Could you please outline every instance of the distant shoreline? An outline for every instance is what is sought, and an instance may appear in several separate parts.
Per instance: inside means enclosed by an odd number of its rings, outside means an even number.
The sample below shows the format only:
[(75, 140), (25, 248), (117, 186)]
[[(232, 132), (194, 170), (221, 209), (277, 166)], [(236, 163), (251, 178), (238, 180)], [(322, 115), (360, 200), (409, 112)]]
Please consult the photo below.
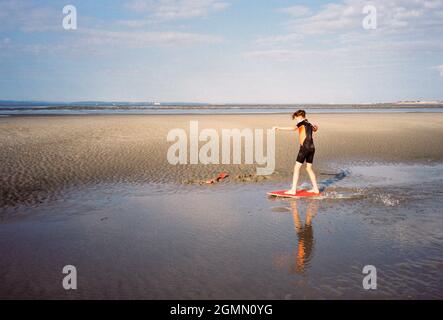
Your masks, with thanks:
[(164, 109), (256, 109), (292, 109), (301, 107), (315, 109), (377, 109), (400, 108), (415, 108), (419, 107), (428, 108), (443, 108), (443, 101), (405, 101), (378, 103), (295, 103), (288, 104), (242, 103), (217, 103), (213, 104), (209, 103), (183, 102), (124, 102), (102, 101), (57, 102), (45, 101), (27, 101), (5, 100), (0, 100), (0, 111), (5, 110), (25, 110), (44, 109), (46, 110), (63, 109), (71, 110), (76, 109), (92, 110), (99, 109), (139, 109), (143, 110), (147, 109), (151, 110)]
[(230, 106), (222, 105), (200, 106), (152, 106), (148, 107), (140, 106), (52, 106), (0, 107), (0, 116), (28, 116), (69, 115), (158, 115), (226, 115), (230, 114), (234, 115), (251, 114), (285, 114), (301, 108), (306, 109), (309, 113), (320, 114), (344, 114), (348, 113), (352, 114), (357, 113), (361, 114), (366, 113), (443, 113), (443, 105), (338, 105), (286, 105), (282, 106), (248, 105), (236, 105)]

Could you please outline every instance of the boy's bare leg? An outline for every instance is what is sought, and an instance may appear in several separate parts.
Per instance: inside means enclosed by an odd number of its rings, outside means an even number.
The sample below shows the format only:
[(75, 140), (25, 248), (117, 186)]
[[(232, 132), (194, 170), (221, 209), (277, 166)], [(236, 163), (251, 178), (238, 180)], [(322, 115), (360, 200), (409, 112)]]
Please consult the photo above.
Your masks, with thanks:
[(307, 192), (316, 193), (320, 193), (317, 182), (315, 174), (312, 168), (312, 164), (308, 163), (306, 169), (311, 181), (313, 188)]
[(284, 193), (286, 194), (295, 195), (297, 190), (297, 186), (298, 182), (300, 169), (302, 165), (301, 163), (297, 162), (296, 163), (294, 167), (293, 181), (292, 188)]

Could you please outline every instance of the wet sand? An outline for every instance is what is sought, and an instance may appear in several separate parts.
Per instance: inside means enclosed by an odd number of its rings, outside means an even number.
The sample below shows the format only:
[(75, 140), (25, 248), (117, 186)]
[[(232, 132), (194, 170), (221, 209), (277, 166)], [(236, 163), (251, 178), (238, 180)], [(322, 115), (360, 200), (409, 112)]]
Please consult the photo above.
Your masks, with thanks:
[[(286, 115), (192, 116), (103, 116), (7, 117), (0, 119), (0, 170), (1, 176), (0, 239), (0, 298), (51, 299), (107, 298), (116, 299), (320, 299), (324, 298), (399, 299), (443, 298), (443, 239), (441, 232), (443, 225), (443, 147), (443, 114), (395, 114), (314, 115), (310, 120), (321, 127), (316, 139), (317, 151), (316, 165), (325, 193), (320, 199), (278, 200), (265, 197), (266, 191), (287, 187), (297, 142), (293, 133), (277, 134), (277, 173), (263, 180), (254, 176), (255, 166), (170, 166), (166, 160), (167, 147), (166, 134), (172, 128), (188, 128), (190, 120), (199, 120), (201, 128), (266, 128), (292, 124)], [(66, 291), (61, 287), (63, 265), (74, 264), (78, 270), (78, 291)], [(362, 268), (369, 264), (376, 266), (379, 274), (378, 291), (367, 291), (362, 288)], [(224, 169), (232, 174), (228, 180), (213, 186), (198, 185), (198, 181), (212, 177)]]

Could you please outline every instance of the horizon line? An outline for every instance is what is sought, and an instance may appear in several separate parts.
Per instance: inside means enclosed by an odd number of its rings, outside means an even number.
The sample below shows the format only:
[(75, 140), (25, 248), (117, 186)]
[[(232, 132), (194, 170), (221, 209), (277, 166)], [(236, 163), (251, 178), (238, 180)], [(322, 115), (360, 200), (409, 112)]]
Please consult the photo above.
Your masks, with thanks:
[(424, 100), (420, 99), (412, 100), (383, 101), (373, 102), (277, 102), (221, 102), (181, 101), (172, 101), (142, 100), (138, 101), (122, 100), (91, 100), (87, 99), (83, 100), (64, 100), (66, 101), (31, 99), (0, 99), (0, 103), (31, 103), (35, 104), (39, 103), (52, 104), (92, 104), (96, 103), (105, 104), (138, 104), (169, 105), (179, 104), (194, 105), (211, 105), (215, 106), (220, 105), (273, 105), (277, 106), (282, 105), (365, 105), (388, 104), (443, 104), (443, 99), (434, 99)]

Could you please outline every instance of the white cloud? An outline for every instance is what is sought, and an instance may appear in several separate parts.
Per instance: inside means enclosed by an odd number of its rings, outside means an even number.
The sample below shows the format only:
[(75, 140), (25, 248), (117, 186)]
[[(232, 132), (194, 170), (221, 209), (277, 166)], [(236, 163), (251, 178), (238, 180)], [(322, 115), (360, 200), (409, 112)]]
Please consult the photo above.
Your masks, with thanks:
[[(266, 44), (266, 49), (254, 47), (246, 53), (246, 57), (258, 57), (278, 61), (299, 61), (301, 57), (311, 61), (327, 52), (331, 58), (350, 59), (361, 56), (360, 63), (364, 62), (363, 57), (370, 59), (376, 57), (380, 59), (393, 57), (414, 52), (418, 56), (423, 53), (443, 54), (443, 45), (440, 38), (443, 33), (443, 25), (440, 14), (443, 10), (443, 0), (422, 1), (412, 0), (374, 0), (369, 2), (377, 8), (377, 14), (378, 26), (376, 30), (363, 30), (362, 21), (365, 16), (361, 11), (368, 2), (364, 0), (345, 0), (338, 3), (324, 5), (317, 10), (313, 10), (302, 16), (290, 15), (284, 25), (285, 33), (259, 37), (253, 42), (254, 46)], [(280, 9), (279, 12), (286, 13), (290, 12), (293, 7)]]
[(262, 37), (258, 38), (254, 41), (256, 44), (263, 45), (279, 45), (288, 44), (297, 45), (303, 40), (304, 36), (296, 33), (289, 33), (291, 34), (278, 35), (274, 36)]
[(187, 19), (205, 17), (211, 13), (221, 11), (227, 8), (229, 4), (225, 2), (217, 0), (132, 0), (127, 6), (130, 10), (141, 13), (146, 13), (153, 19), (162, 21)]
[(130, 28), (138, 28), (145, 27), (147, 24), (148, 26), (148, 21), (144, 20), (118, 20), (117, 23), (118, 25)]
[(62, 14), (61, 10), (58, 11), (53, 8), (45, 6), (32, 4), (30, 1), (20, 0), (2, 0), (0, 3), (0, 31), (19, 30), (26, 32), (38, 32), (62, 29)]
[(435, 68), (439, 73), (442, 78), (443, 76), (443, 64), (441, 65), (435, 66)]
[(427, 0), (425, 1), (424, 2), (424, 6), (425, 8), (434, 9), (438, 9), (443, 7), (442, 1), (440, 0)]
[[(81, 25), (76, 31), (66, 32), (62, 26), (63, 13), (61, 9), (34, 4), (29, 1), (21, 0), (0, 0), (0, 31), (11, 32), (9, 31), (59, 33), (45, 43), (40, 43), (36, 41), (22, 40), (11, 36), (0, 40), (1, 55), (10, 55), (16, 52), (22, 52), (34, 54), (59, 53), (104, 53), (122, 49), (143, 48), (158, 46), (171, 46), (205, 44), (212, 44), (222, 42), (220, 37), (202, 33), (186, 32), (171, 30), (145, 31), (122, 31), (121, 27), (132, 28), (142, 28), (151, 23), (147, 20), (117, 20), (111, 24), (86, 16), (82, 16)], [(212, 6), (218, 10), (217, 1)], [(203, 2), (200, 1), (190, 1), (194, 4)], [(165, 5), (168, 1), (162, 1)], [(175, 1), (168, 2), (175, 3)]]
[(177, 32), (173, 31), (155, 32), (137, 32), (109, 31), (98, 29), (86, 29), (84, 28), (68, 34), (70, 35), (62, 41), (54, 42), (45, 44), (14, 42), (7, 38), (0, 42), (0, 55), (10, 55), (16, 52), (22, 52), (36, 55), (43, 54), (72, 54), (76, 55), (91, 54), (97, 54), (101, 55), (115, 52), (120, 50), (139, 49), (162, 46), (168, 46), (172, 47), (177, 46), (207, 44), (213, 44), (221, 42), (221, 38), (209, 35), (195, 33)]
[[(379, 24), (379, 28), (389, 32), (408, 32), (412, 29), (420, 29), (428, 27), (430, 24), (434, 25), (439, 24), (441, 27), (441, 17), (438, 16), (439, 9), (443, 9), (443, 0), (426, 1), (406, 0), (372, 0), (370, 4), (376, 7)], [(361, 29), (361, 25), (364, 14), (362, 14), (362, 8), (369, 3), (365, 0), (346, 0), (342, 2), (334, 4), (326, 4), (319, 10), (303, 17), (290, 20), (287, 24), (289, 30), (309, 34), (327, 34), (337, 32), (355, 31)], [(291, 7), (280, 10), (290, 10)]]
[(90, 45), (102, 47), (103, 46), (107, 47), (112, 46), (128, 48), (139, 48), (157, 45), (186, 45), (206, 43), (217, 43), (222, 40), (218, 37), (203, 34), (180, 32), (171, 31), (169, 32), (134, 32), (112, 31), (108, 31), (93, 29), (87, 29), (80, 32), (80, 39), (82, 46), (86, 47)]
[(293, 17), (300, 17), (305, 16), (311, 13), (311, 11), (309, 7), (300, 5), (296, 5), (294, 6), (278, 9), (277, 12), (285, 13)]
[(280, 62), (297, 61), (302, 61), (307, 58), (312, 58), (314, 57), (319, 58), (320, 56), (324, 58), (329, 56), (333, 53), (329, 52), (322, 52), (313, 50), (303, 49), (270, 49), (266, 50), (257, 50), (244, 53), (246, 58), (253, 58), (268, 59)]

